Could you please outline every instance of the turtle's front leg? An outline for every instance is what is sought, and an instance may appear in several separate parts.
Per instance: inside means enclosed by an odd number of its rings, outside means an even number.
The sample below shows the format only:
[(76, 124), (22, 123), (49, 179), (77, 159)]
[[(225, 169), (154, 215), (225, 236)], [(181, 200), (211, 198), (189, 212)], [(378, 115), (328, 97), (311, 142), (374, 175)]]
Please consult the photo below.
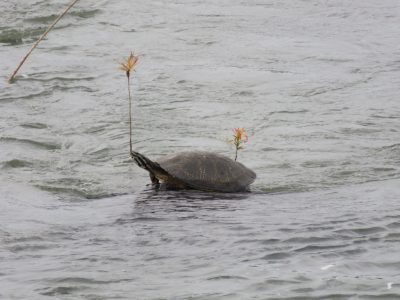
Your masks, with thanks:
[(150, 178), (152, 182), (152, 184), (157, 186), (159, 185), (159, 181), (154, 174), (150, 173), (149, 176), (150, 174)]

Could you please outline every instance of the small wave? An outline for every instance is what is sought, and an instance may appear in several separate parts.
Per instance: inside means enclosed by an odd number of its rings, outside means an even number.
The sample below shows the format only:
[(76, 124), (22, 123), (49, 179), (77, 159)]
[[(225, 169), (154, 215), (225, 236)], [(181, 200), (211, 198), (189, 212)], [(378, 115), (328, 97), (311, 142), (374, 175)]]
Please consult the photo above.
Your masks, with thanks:
[(59, 16), (55, 14), (51, 14), (53, 15), (41, 16), (40, 16), (28, 18), (25, 20), (26, 22), (37, 23), (44, 24), (52, 22)]
[(362, 248), (354, 248), (356, 249), (351, 249), (338, 252), (338, 253), (336, 254), (341, 255), (345, 257), (354, 255), (358, 255), (364, 253), (368, 252), (367, 251), (366, 249)]
[(18, 45), (23, 43), (23, 36), (21, 32), (17, 30), (13, 29), (9, 29), (11, 30), (5, 30), (1, 32), (0, 33), (0, 43), (4, 44), (13, 45)]
[(154, 256), (154, 255), (150, 257), (144, 259), (144, 261), (148, 262), (157, 261), (166, 260), (170, 258), (169, 256), (160, 256), (158, 255)]
[[(33, 99), (37, 97), (44, 97), (52, 94), (52, 91), (46, 90), (41, 91), (36, 93), (31, 93), (24, 95), (9, 97), (4, 97), (0, 98), (0, 101), (3, 102), (11, 102), (17, 100), (26, 100)], [(17, 76), (18, 79), (21, 76)]]
[(31, 167), (33, 164), (30, 162), (23, 160), (17, 159), (13, 159), (5, 162), (3, 162), (3, 168), (18, 168)]
[(248, 280), (248, 278), (242, 276), (232, 275), (219, 275), (221, 276), (216, 276), (207, 278), (206, 280), (214, 281), (221, 280)]
[(1, 136), (0, 141), (9, 142), (13, 142), (17, 143), (28, 144), (37, 148), (40, 148), (48, 150), (57, 150), (61, 149), (61, 145), (57, 143), (52, 142), (36, 141), (28, 139), (24, 139), (9, 137), (2, 137)]
[(277, 260), (286, 259), (292, 256), (290, 255), (292, 254), (285, 252), (275, 252), (277, 253), (272, 253), (264, 256), (260, 259), (269, 260)]
[(50, 192), (56, 194), (63, 194), (75, 196), (79, 199), (77, 199), (79, 201), (83, 199), (91, 200), (107, 198), (124, 195), (124, 193), (113, 193), (102, 191), (85, 190), (82, 185), (86, 183), (72, 183), (68, 184), (62, 180), (58, 180), (51, 184), (40, 184), (34, 185), (38, 188), (44, 191)]
[(279, 149), (280, 148), (269, 147), (265, 147), (260, 150), (267, 152), (272, 151), (278, 151)]
[(329, 237), (292, 237), (294, 238), (290, 238), (282, 242), (289, 243), (303, 243), (305, 244), (310, 243), (323, 242), (333, 240)]
[[(271, 297), (267, 299), (269, 300), (343, 300), (356, 299), (352, 297), (356, 296), (356, 294), (351, 294), (345, 293), (341, 294), (337, 293), (328, 293), (326, 294), (322, 294), (315, 296), (309, 296), (311, 295), (303, 296), (292, 296), (281, 298), (283, 297)], [(310, 289), (306, 288), (305, 291), (307, 292), (314, 291), (314, 289)], [(294, 291), (298, 292), (302, 290), (294, 290)], [(365, 299), (363, 298), (356, 298), (358, 299)]]
[(124, 282), (131, 281), (131, 279), (124, 279), (104, 280), (99, 280), (90, 278), (80, 277), (63, 277), (65, 278), (60, 278), (52, 279), (51, 282), (58, 283), (80, 284), (107, 284)]
[(379, 294), (368, 294), (360, 295), (360, 298), (358, 299), (373, 300), (389, 300), (400, 299), (400, 294), (398, 293), (389, 293), (383, 294), (385, 293), (381, 293)]
[(312, 161), (306, 161), (300, 165), (306, 168), (322, 168), (330, 166), (335, 165), (335, 162), (331, 161), (326, 161), (316, 160)]
[(18, 237), (3, 239), (3, 242), (7, 244), (18, 243), (31, 242), (44, 241), (44, 239), (42, 237), (38, 236), (27, 236), (25, 237)]
[(107, 158), (111, 155), (109, 154), (111, 150), (109, 147), (104, 146), (100, 146), (100, 147), (86, 151), (84, 154), (96, 156), (100, 158), (107, 157)]
[[(10, 29), (8, 28), (0, 32), (0, 43), (6, 44), (10, 46), (13, 46), (22, 44), (26, 42), (30, 42), (37, 39), (37, 38), (45, 32), (46, 28), (44, 27), (40, 27), (36, 28), (30, 28), (23, 30)], [(59, 26), (58, 29), (60, 28)]]
[(251, 244), (253, 243), (260, 244), (264, 245), (275, 244), (281, 241), (280, 239), (272, 239), (274, 238), (268, 239), (256, 239), (244, 238), (246, 239), (241, 239), (234, 242), (232, 243), (237, 244)]
[(86, 193), (78, 189), (71, 187), (60, 186), (48, 185), (36, 185), (36, 187), (44, 191), (46, 191), (56, 193), (63, 193), (76, 195), (84, 198), (86, 195)]
[(339, 131), (343, 134), (348, 135), (358, 135), (376, 133), (383, 131), (380, 129), (371, 128), (367, 128), (363, 127), (364, 128), (343, 128)]
[(45, 129), (49, 127), (45, 124), (41, 123), (36, 122), (38, 123), (24, 123), (19, 126), (26, 128), (39, 129)]
[(90, 10), (72, 11), (70, 14), (74, 16), (80, 17), (81, 18), (91, 18), (97, 15), (103, 11), (100, 9), (92, 9), (94, 10)]
[(269, 115), (280, 114), (296, 114), (305, 113), (309, 112), (309, 110), (303, 109), (301, 110), (288, 110), (274, 111), (269, 113)]
[(58, 286), (60, 287), (51, 288), (47, 288), (48, 291), (39, 293), (45, 296), (51, 296), (64, 295), (68, 295), (81, 290), (85, 288), (82, 287), (70, 286)]
[(293, 250), (296, 252), (311, 252), (328, 250), (342, 248), (349, 246), (348, 244), (342, 244), (340, 245), (309, 245)]
[(305, 192), (309, 190), (309, 188), (305, 186), (295, 185), (285, 185), (281, 186), (276, 186), (258, 187), (258, 188), (262, 193), (273, 194), (295, 193)]
[(387, 225), (388, 228), (400, 228), (400, 222), (396, 222), (398, 221), (394, 222), (393, 222)]
[[(72, 82), (91, 81), (93, 80), (97, 77), (90, 76), (78, 77), (80, 76), (72, 77), (68, 77), (56, 75), (55, 76), (45, 77), (42, 78), (37, 76), (42, 76), (43, 73), (31, 73), (29, 77), (19, 79), (19, 81), (26, 81), (30, 82), (34, 81), (46, 83), (49, 82)], [(48, 73), (44, 73), (45, 76)]]
[(119, 225), (130, 223), (143, 222), (155, 222), (164, 221), (168, 220), (164, 218), (150, 217), (139, 217), (135, 218), (119, 218), (113, 223)]
[(393, 149), (398, 150), (400, 149), (400, 143), (395, 143), (397, 144), (387, 145), (389, 146), (384, 146), (380, 149), (384, 150), (389, 149), (389, 150)]
[(269, 239), (264, 239), (259, 241), (263, 244), (271, 244), (280, 242), (282, 240), (275, 238), (271, 238)]
[(371, 115), (371, 117), (381, 119), (399, 119), (400, 117), (400, 115), (381, 115), (373, 114), (375, 115)]
[(366, 235), (378, 233), (385, 231), (386, 231), (386, 229), (382, 227), (365, 227), (367, 228), (362, 228), (350, 229), (354, 232), (361, 235)]
[(243, 90), (245, 91), (239, 91), (232, 94), (231, 96), (237, 96), (250, 97), (254, 95), (254, 92), (250, 91), (249, 91)]
[[(27, 22), (41, 24), (46, 25), (44, 24), (49, 24), (55, 21), (55, 19), (59, 16), (56, 14), (48, 14), (50, 15), (39, 16), (28, 18), (25, 21)], [(77, 17), (82, 18), (89, 18), (93, 17), (102, 11), (99, 9), (95, 9), (93, 10), (92, 10), (71, 11), (68, 15)], [(59, 29), (60, 27), (61, 26), (56, 27)]]
[[(272, 278), (267, 280), (260, 282), (252, 284), (250, 288), (258, 292), (272, 289), (278, 287), (290, 285), (300, 284), (304, 284), (302, 280), (280, 279), (276, 278)], [(288, 298), (284, 298), (279, 297), (275, 299), (290, 299)], [(296, 296), (296, 299), (303, 299), (305, 300), (307, 298), (297, 298)], [(269, 297), (267, 298), (269, 299), (273, 299), (275, 298)], [(308, 296), (307, 299), (309, 299)]]
[(371, 169), (375, 172), (388, 172), (397, 171), (397, 169), (389, 167), (374, 167)]
[(8, 250), (14, 253), (27, 252), (30, 254), (33, 252), (50, 249), (52, 248), (56, 248), (57, 246), (53, 244), (24, 244), (22, 245), (15, 245), (8, 247)]

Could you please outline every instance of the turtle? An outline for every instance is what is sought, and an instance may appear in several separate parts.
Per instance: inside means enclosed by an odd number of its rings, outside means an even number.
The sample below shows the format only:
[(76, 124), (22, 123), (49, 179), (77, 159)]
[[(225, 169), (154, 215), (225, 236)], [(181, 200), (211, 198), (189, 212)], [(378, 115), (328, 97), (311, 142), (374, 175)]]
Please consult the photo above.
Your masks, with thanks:
[(239, 162), (233, 160), (226, 156), (206, 151), (191, 151), (181, 152), (163, 157), (157, 161), (153, 161), (137, 151), (131, 151), (131, 156), (138, 166), (148, 171), (153, 184), (159, 186), (160, 182), (168, 189), (191, 189), (216, 192), (239, 192), (248, 191), (249, 186), (256, 178), (256, 173), (251, 170)]

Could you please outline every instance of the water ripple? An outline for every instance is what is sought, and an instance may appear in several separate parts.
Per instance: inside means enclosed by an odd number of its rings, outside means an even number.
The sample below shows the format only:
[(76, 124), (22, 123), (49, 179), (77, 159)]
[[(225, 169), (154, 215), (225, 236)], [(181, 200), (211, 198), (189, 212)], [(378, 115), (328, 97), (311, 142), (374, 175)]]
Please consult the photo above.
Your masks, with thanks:
[(0, 142), (2, 141), (8, 143), (15, 143), (24, 144), (32, 146), (36, 148), (40, 148), (46, 150), (56, 150), (61, 149), (61, 145), (55, 142), (45, 141), (39, 141), (28, 139), (9, 137), (0, 137)]

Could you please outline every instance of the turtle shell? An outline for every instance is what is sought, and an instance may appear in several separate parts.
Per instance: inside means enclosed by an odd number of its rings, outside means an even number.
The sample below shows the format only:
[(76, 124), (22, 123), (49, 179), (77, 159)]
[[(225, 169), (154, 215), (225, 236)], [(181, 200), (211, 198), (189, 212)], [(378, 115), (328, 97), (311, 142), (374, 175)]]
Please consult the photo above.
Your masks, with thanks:
[(198, 151), (192, 152), (182, 152), (164, 157), (157, 162), (168, 174), (189, 186), (196, 189), (213, 191), (228, 192), (233, 192), (244, 191), (256, 178), (256, 174), (242, 164), (233, 160), (228, 157), (210, 152)]

